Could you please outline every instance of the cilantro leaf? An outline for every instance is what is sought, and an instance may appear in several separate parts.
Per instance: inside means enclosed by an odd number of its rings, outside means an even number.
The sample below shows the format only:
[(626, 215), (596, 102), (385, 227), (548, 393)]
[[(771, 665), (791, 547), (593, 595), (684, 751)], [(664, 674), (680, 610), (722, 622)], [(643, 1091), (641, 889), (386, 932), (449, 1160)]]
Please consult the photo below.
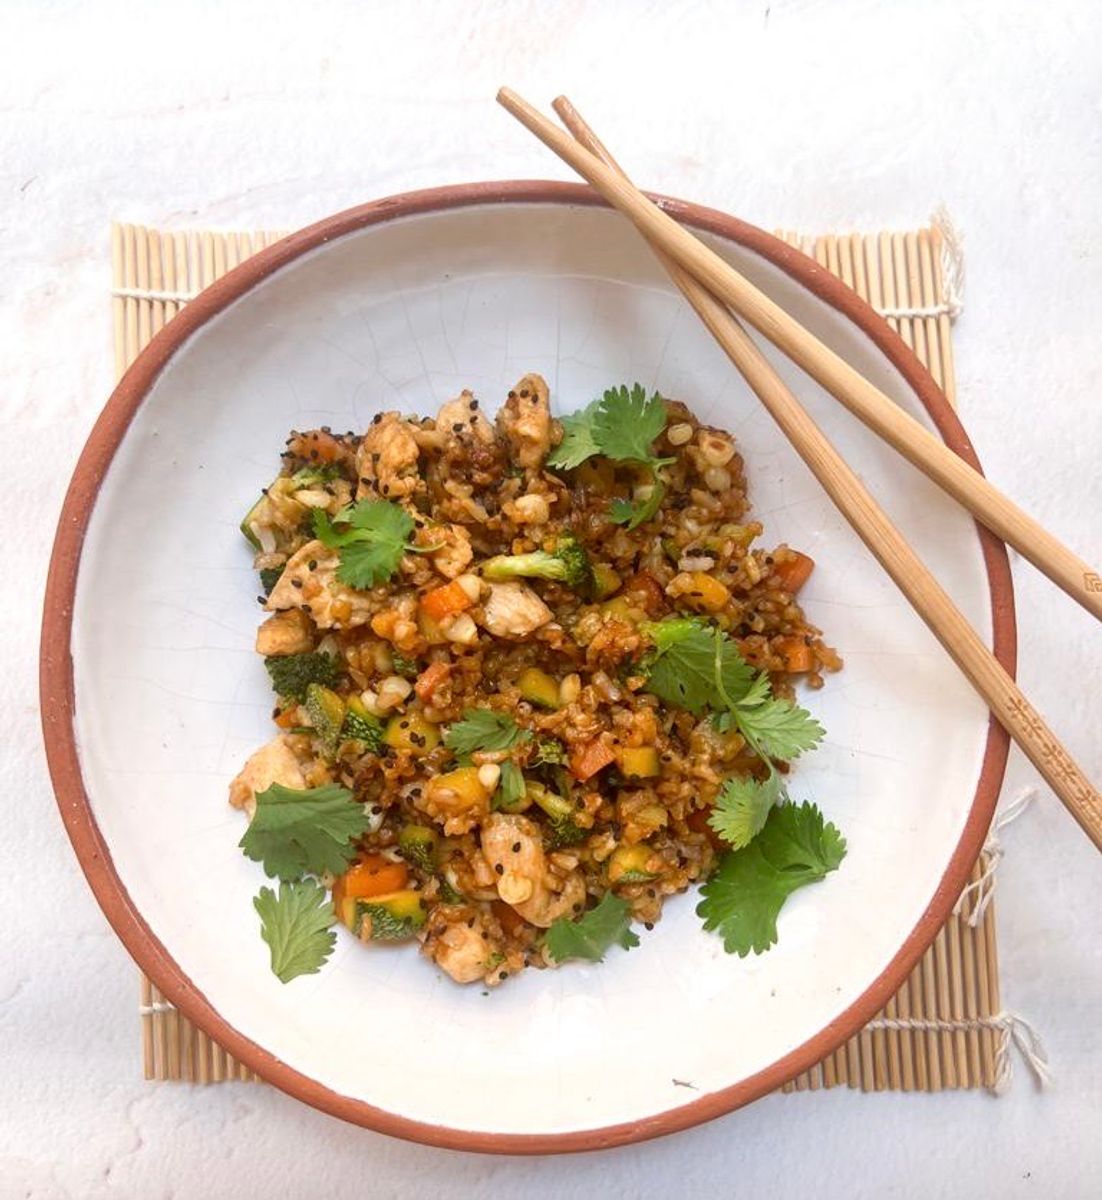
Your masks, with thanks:
[(667, 421), (667, 413), (665, 403), (657, 392), (648, 397), (643, 387), (637, 383), (629, 390), (626, 385), (606, 390), (591, 416), (592, 436), (604, 456), (619, 461), (630, 461), (648, 464), (656, 462), (651, 443), (664, 431)]
[(639, 937), (630, 930), (630, 904), (611, 892), (607, 892), (598, 905), (576, 920), (560, 918), (553, 922), (547, 931), (545, 943), (550, 957), (559, 963), (572, 958), (598, 962), (613, 944), (629, 949), (639, 944)]
[(546, 460), (548, 466), (557, 467), (561, 469), (573, 469), (592, 457), (603, 452), (594, 437), (593, 420), (600, 401), (594, 401), (582, 410), (565, 415), (561, 419), (564, 435), (562, 442), (550, 452)]
[(695, 618), (671, 618), (642, 627), (655, 644), (655, 652), (644, 666), (647, 676), (646, 688), (666, 703), (699, 715), (709, 709), (720, 711), (728, 707), (728, 701), (736, 701), (745, 696), (753, 684), (753, 671), (740, 654), (737, 647), (725, 634)]
[(464, 711), (462, 720), (451, 725), (444, 739), (445, 745), (458, 755), (468, 755), (476, 751), (508, 751), (521, 741), (527, 741), (531, 736), (530, 732), (519, 727), (508, 715), (487, 709), (469, 708)]
[[(386, 581), (395, 573), (404, 553), (409, 549), (409, 538), (414, 529), (414, 520), (398, 504), (383, 500), (363, 500), (349, 506), (336, 515), (333, 523), (322, 509), (311, 510), (315, 536), (327, 546), (340, 550), (340, 562), (336, 573), (338, 580), (355, 589), (368, 589)], [(336, 529), (334, 524), (349, 526), (344, 530)]]
[(280, 884), (278, 895), (269, 887), (262, 887), (253, 902), (261, 921), (261, 936), (269, 947), (272, 972), (285, 984), (297, 976), (316, 973), (330, 956), (335, 943), (335, 934), (329, 928), (335, 921), (335, 913), (324, 888), (311, 879), (292, 883), (284, 882)]
[(626, 525), (629, 532), (654, 517), (660, 507), (665, 493), (665, 486), (659, 479), (655, 478), (650, 496), (646, 500), (634, 504), (622, 499), (615, 499), (610, 503), (609, 516), (614, 523)]
[(548, 456), (546, 465), (570, 470), (594, 456), (600, 455), (616, 461), (633, 462), (654, 467), (664, 465), (673, 460), (656, 458), (651, 444), (664, 431), (668, 418), (665, 403), (657, 392), (648, 397), (644, 388), (636, 382), (629, 391), (626, 385), (606, 390), (602, 396), (581, 410), (561, 417), (564, 439)]
[(497, 793), (495, 794), (493, 807), (510, 809), (520, 801), (526, 794), (526, 785), (522, 771), (513, 760), (509, 759), (501, 763), (501, 773)]
[(779, 773), (771, 769), (768, 779), (762, 782), (750, 777), (729, 780), (717, 797), (714, 807), (708, 818), (708, 825), (736, 850), (744, 847), (762, 830), (772, 809), (785, 794)]
[(248, 858), (263, 863), (266, 875), (287, 881), (297, 879), (306, 874), (343, 873), (355, 855), (354, 841), (366, 833), (369, 821), (362, 804), (356, 802), (348, 789), (332, 784), (305, 790), (292, 789), (273, 783), (267, 790), (257, 793), (255, 813), (239, 845)]
[(753, 703), (749, 694), (734, 705), (733, 713), (739, 729), (753, 746), (773, 758), (787, 760), (815, 747), (824, 735), (823, 727), (804, 709), (786, 700), (774, 698), (757, 700)]
[(845, 842), (834, 825), (825, 823), (821, 813), (815, 805), (789, 803), (772, 809), (760, 834), (744, 849), (729, 851), (721, 860), (718, 868), (701, 890), (702, 899), (695, 910), (704, 920), (704, 929), (721, 933), (726, 951), (744, 957), (751, 952), (761, 954), (777, 941), (776, 919), (787, 897), (802, 886), (819, 881), (838, 867), (847, 852)]

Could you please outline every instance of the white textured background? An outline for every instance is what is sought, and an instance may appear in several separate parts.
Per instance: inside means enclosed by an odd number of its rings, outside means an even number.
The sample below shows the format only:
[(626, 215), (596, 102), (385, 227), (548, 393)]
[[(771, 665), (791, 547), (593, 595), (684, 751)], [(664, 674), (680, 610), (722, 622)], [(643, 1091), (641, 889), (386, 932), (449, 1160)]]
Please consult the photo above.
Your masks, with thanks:
[[(71, 465), (111, 384), (107, 223), (112, 217), (169, 226), (281, 227), (400, 189), (491, 177), (564, 176), (564, 169), (491, 103), (497, 84), (508, 82), (539, 103), (567, 91), (643, 183), (772, 224), (815, 230), (914, 226), (943, 200), (966, 233), (970, 291), (956, 337), (961, 409), (990, 475), (1093, 563), (1102, 561), (1102, 416), (1099, 320), (1102, 313), (1102, 10), (1095, 2), (677, 2), (262, 3), (122, 4), (0, 0), (0, 407), (8, 440), (0, 502), (9, 573), (0, 625), (0, 897), (0, 1197), (438, 1196), (591, 1196), (1091, 1197), (1102, 1172), (1102, 920), (1098, 858), (1049, 794), (1009, 833), (999, 895), (1004, 997), (1042, 1029), (1058, 1083), (1042, 1096), (1019, 1068), (1011, 1095), (863, 1096), (846, 1092), (773, 1098), (700, 1129), (626, 1150), (555, 1160), (502, 1160), (422, 1149), (339, 1124), (265, 1087), (154, 1085), (139, 1080), (135, 973), (92, 901), (55, 813), (39, 743), (35, 674), (38, 615), (50, 536)], [(1017, 567), (1022, 682), (1096, 781), (1101, 778), (1102, 631), (1028, 567)], [(1035, 782), (1033, 770), (1014, 753), (1004, 794)]]

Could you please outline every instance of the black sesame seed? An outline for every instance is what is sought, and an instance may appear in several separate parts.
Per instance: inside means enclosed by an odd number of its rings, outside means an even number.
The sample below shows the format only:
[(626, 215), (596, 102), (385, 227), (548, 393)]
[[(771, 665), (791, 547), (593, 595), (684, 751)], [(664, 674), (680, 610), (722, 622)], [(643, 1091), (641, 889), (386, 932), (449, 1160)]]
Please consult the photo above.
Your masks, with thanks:
[(292, 579), (291, 582), (292, 586), (301, 589), (303, 585), (302, 580)]
[(644, 927), (649, 931), (653, 930), (654, 926), (653, 922), (648, 921), (644, 923)]
[(382, 419), (382, 413), (376, 413), (372, 418), (372, 424), (378, 424)]
[(499, 980), (504, 981), (508, 976), (508, 972), (505, 970), (500, 971), (498, 976)]
[(581, 912), (583, 908), (583, 904), (580, 902), (576, 902), (572, 907), (572, 911), (577, 912)]
[(497, 863), (494, 867), (495, 873), (499, 875), (499, 876), (504, 874), (504, 869), (503, 864)]
[(471, 916), (466, 923), (468, 928), (473, 928), (475, 921), (475, 916)]
[(458, 433), (462, 432), (465, 426), (462, 422), (457, 422), (452, 425), (453, 432)]
[(308, 563), (308, 570), (312, 571), (316, 570), (317, 566), (317, 560), (312, 559)]
[(477, 410), (479, 406), (479, 402), (477, 398), (472, 398), (469, 403), (469, 407), (473, 410)]
[(373, 805), (370, 810), (371, 814), (376, 816), (382, 813), (383, 810), (381, 806), (377, 805)]
[[(515, 842), (512, 846), (512, 853), (519, 853), (521, 849), (521, 842)], [(278, 715), (278, 709), (277, 711), (275, 715)]]

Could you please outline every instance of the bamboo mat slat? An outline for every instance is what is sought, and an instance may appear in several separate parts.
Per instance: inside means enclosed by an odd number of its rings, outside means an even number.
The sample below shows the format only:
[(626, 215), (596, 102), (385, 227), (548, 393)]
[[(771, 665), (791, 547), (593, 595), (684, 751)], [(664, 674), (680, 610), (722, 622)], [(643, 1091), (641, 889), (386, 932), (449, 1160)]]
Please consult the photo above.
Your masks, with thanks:
[[(842, 1085), (867, 1091), (895, 1090), (933, 1092), (949, 1089), (994, 1087), (1005, 1070), (1010, 1035), (1000, 1000), (994, 905), (988, 900), (974, 926), (968, 922), (984, 889), (980, 885), (967, 894), (898, 993), (866, 1028), (821, 1062), (784, 1086), (784, 1091), (813, 1091)], [(960, 267), (951, 231), (938, 222), (914, 232), (811, 237), (783, 231), (777, 235), (815, 259), (877, 308), (929, 369), (955, 407), (956, 399), (950, 324), (959, 309)], [(206, 286), (245, 259), (284, 235), (276, 233), (165, 232), (133, 225), (114, 225), (111, 230), (115, 367), (120, 376), (150, 339)], [(140, 1028), (143, 1071), (147, 1079), (210, 1083), (258, 1078), (176, 1010), (143, 975), (140, 979)], [(982, 858), (971, 878), (979, 882), (987, 864)]]

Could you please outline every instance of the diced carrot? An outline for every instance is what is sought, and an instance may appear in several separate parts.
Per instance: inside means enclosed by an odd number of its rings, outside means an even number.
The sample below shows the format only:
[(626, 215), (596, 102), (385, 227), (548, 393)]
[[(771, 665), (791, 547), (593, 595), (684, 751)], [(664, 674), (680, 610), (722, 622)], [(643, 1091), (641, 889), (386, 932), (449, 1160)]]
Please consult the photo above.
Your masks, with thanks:
[(456, 580), (432, 590), (421, 597), (420, 604), (424, 612), (434, 621), (439, 621), (447, 616), (461, 612), (470, 607), (473, 602), (465, 588)]
[(392, 861), (380, 855), (371, 854), (365, 856), (341, 876), (334, 886), (334, 902), (338, 903), (342, 898), (365, 899), (404, 889), (408, 882), (409, 874), (406, 864)]
[(807, 645), (803, 637), (795, 636), (791, 637), (778, 638), (773, 644), (774, 650), (781, 656), (785, 671), (792, 673), (807, 673), (813, 669), (814, 659), (811, 647)]
[(435, 690), (449, 677), (451, 669), (448, 664), (437, 661), (432, 663), (421, 672), (416, 681), (414, 690), (419, 700), (425, 704), (430, 704)]
[(786, 591), (795, 595), (807, 581), (815, 567), (815, 563), (812, 558), (798, 551), (792, 551), (793, 559), (774, 565), (773, 573), (778, 579), (781, 587)]
[(634, 605), (641, 608), (652, 618), (660, 616), (667, 610), (667, 602), (661, 585), (654, 575), (644, 570), (637, 572), (628, 578), (622, 587), (622, 594)]
[(513, 908), (502, 900), (496, 900), (491, 903), (491, 908), (494, 915), (499, 921), (506, 936), (512, 937), (522, 929), (526, 923), (523, 917)]
[(580, 781), (586, 781), (617, 758), (613, 749), (599, 739), (595, 739), (579, 749), (571, 757), (570, 768), (573, 775)]
[(289, 708), (283, 709), (274, 717), (275, 724), (282, 729), (289, 729), (297, 724), (297, 711), (296, 707), (293, 703)]
[(347, 448), (330, 433), (323, 430), (315, 430), (309, 432), (296, 434), (288, 444), (288, 452), (307, 461), (312, 465), (336, 462), (347, 455)]

